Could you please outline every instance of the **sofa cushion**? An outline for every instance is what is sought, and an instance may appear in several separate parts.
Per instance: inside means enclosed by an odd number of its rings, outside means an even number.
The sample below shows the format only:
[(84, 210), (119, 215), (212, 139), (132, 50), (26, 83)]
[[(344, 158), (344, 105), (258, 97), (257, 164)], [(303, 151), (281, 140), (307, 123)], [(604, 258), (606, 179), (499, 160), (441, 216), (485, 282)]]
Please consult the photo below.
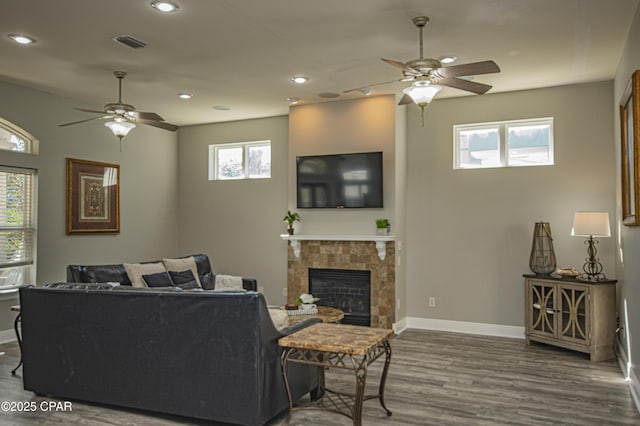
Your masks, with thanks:
[(199, 276), (201, 284), (203, 289), (209, 290), (213, 290), (215, 286), (215, 275), (211, 272), (209, 272)]
[(189, 269), (182, 271), (169, 271), (168, 273), (173, 284), (174, 285), (183, 289), (191, 289), (200, 288), (197, 283), (194, 276), (193, 272)]
[(131, 283), (133, 287), (146, 287), (145, 281), (143, 280), (142, 275), (148, 275), (157, 273), (166, 272), (166, 270), (163, 264), (159, 262), (157, 263), (139, 263), (129, 264), (127, 263), (123, 264), (128, 276)]
[(243, 277), (227, 275), (219, 274), (215, 276), (215, 290), (244, 290), (242, 278)]
[(173, 282), (171, 277), (168, 272), (164, 271), (165, 272), (160, 272), (152, 274), (148, 274), (142, 275), (143, 280), (148, 287), (166, 287), (173, 286)]
[(282, 331), (289, 326), (289, 319), (288, 315), (284, 310), (277, 308), (269, 308), (268, 310), (272, 321), (277, 330)]
[(174, 259), (166, 258), (163, 259), (163, 263), (167, 271), (179, 272), (184, 271), (188, 269), (192, 271), (193, 275), (198, 287), (202, 287), (201, 283), (198, 276), (198, 271), (196, 263), (193, 257), (191, 255), (190, 257)]

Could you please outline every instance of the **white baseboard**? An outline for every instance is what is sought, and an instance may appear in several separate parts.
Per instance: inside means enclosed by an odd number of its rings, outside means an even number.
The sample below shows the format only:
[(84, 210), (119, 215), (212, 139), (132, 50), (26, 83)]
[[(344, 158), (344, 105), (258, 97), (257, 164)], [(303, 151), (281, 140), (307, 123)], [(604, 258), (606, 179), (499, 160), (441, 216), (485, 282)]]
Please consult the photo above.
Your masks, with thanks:
[(640, 412), (640, 381), (635, 374), (633, 366), (629, 366), (629, 363), (627, 355), (622, 345), (618, 339), (616, 339), (616, 349), (617, 359), (623, 375), (628, 381), (629, 389), (638, 412)]
[(16, 337), (15, 332), (12, 328), (8, 330), (0, 330), (0, 344), (13, 342), (16, 341)]
[(408, 317), (406, 320), (406, 328), (420, 329), (453, 332), (491, 336), (524, 339), (525, 335), (525, 331), (524, 327), (512, 326), (493, 324), (469, 322), (445, 320), (414, 317)]
[(404, 317), (397, 322), (393, 323), (392, 327), (393, 329), (395, 334), (398, 335), (405, 331), (407, 328), (407, 317)]

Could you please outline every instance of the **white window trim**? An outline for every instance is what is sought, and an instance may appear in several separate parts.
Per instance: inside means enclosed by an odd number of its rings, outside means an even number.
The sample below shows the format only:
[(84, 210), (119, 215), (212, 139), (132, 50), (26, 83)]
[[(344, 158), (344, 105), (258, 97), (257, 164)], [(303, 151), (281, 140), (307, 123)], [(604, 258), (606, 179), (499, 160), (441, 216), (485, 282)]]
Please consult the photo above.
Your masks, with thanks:
[[(37, 175), (37, 170), (29, 168), (25, 168), (5, 166), (0, 166), (0, 171), (6, 172), (31, 173), (33, 179), (31, 191), (32, 192), (31, 197), (32, 218), (33, 230), (32, 262), (24, 264), (17, 264), (12, 267), (27, 266), (32, 270), (29, 273), (30, 282), (21, 283), (24, 285), (35, 285), (36, 281), (37, 263), (37, 245), (38, 237), (37, 214), (37, 190), (38, 182)], [(0, 287), (0, 301), (15, 299), (18, 295), (19, 289), (20, 286), (12, 286), (10, 287)]]
[(3, 150), (9, 152), (19, 152), (23, 154), (28, 154), (37, 155), (39, 150), (39, 141), (35, 137), (25, 130), (14, 124), (0, 117), (0, 128), (3, 128), (21, 139), (25, 141), (26, 145), (25, 150), (21, 151)]
[[(554, 121), (553, 117), (543, 117), (541, 118), (501, 121), (480, 123), (459, 124), (453, 126), (453, 136), (454, 140), (453, 149), (453, 166), (454, 170), (466, 170), (495, 168), (514, 167), (537, 167), (554, 165)], [(525, 126), (527, 125), (549, 125), (550, 129), (549, 146), (549, 163), (543, 164), (525, 164), (511, 165), (508, 161), (508, 129), (511, 127)], [(459, 144), (461, 131), (470, 130), (492, 129), (497, 127), (499, 135), (499, 145), (500, 165), (494, 165), (471, 167), (460, 167), (460, 153)]]
[[(232, 181), (252, 179), (268, 179), (272, 176), (248, 176), (249, 164), (249, 157), (248, 152), (251, 147), (267, 146), (271, 147), (271, 140), (261, 140), (259, 141), (240, 142), (221, 144), (215, 144), (209, 145), (209, 161), (208, 180), (226, 181)], [(237, 177), (220, 179), (218, 175), (218, 149), (229, 149), (231, 148), (242, 148), (243, 166), (243, 171), (242, 175)]]

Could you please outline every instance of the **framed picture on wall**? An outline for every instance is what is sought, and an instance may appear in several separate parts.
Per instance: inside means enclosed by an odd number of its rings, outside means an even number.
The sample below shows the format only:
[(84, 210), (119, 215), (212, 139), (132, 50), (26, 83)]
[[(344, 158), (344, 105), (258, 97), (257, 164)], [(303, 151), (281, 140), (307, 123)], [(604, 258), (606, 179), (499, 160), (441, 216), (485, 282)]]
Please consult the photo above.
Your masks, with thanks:
[(66, 234), (87, 233), (120, 233), (119, 202), (119, 165), (67, 158), (66, 163)]
[(640, 70), (635, 70), (624, 92), (620, 101), (621, 158), (622, 217), (624, 225), (631, 226), (640, 225), (640, 192), (639, 157), (640, 121)]

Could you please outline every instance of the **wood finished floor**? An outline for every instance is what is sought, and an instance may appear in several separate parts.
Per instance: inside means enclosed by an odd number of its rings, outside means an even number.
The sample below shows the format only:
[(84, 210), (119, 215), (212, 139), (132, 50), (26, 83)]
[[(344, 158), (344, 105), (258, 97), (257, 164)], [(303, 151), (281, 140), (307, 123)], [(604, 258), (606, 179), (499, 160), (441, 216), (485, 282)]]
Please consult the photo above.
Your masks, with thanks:
[[(392, 340), (393, 355), (386, 388), (386, 403), (394, 415), (387, 417), (375, 399), (364, 403), (363, 425), (640, 425), (640, 418), (616, 361), (609, 361), (591, 364), (586, 355), (540, 344), (527, 347), (522, 340), (428, 331), (408, 330)], [(0, 425), (151, 425), (211, 424), (189, 419), (73, 401), (73, 412), (0, 413)], [(6, 352), (0, 359), (0, 401), (41, 401), (46, 400), (22, 389), (21, 369), (15, 377), (9, 372), (18, 362), (18, 349), (15, 343), (0, 345), (0, 352)], [(294, 426), (325, 425), (351, 425), (351, 419), (337, 414), (315, 410), (296, 411), (290, 424)], [(331, 370), (327, 373), (327, 385), (337, 390), (354, 390), (354, 378), (347, 371)], [(382, 358), (370, 366), (366, 390), (373, 392), (377, 387), (382, 362)], [(269, 426), (280, 425), (284, 419), (283, 414), (272, 421)]]

